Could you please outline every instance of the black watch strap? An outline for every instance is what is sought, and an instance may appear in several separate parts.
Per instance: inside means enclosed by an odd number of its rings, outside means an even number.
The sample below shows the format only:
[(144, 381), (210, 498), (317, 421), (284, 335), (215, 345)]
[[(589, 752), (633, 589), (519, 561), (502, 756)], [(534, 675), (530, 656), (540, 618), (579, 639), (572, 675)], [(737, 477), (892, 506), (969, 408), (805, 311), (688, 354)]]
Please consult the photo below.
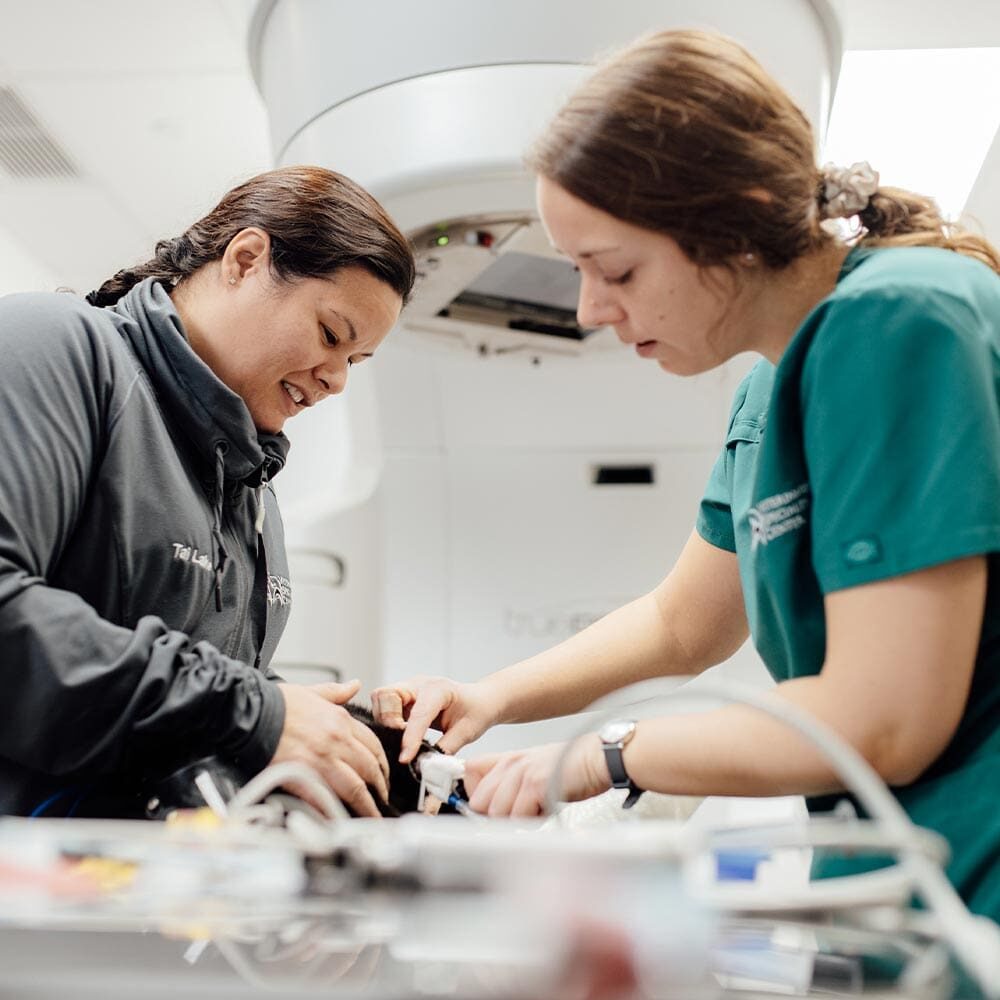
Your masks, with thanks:
[(622, 809), (629, 809), (633, 807), (642, 795), (644, 790), (640, 788), (630, 779), (625, 768), (623, 758), (623, 746), (619, 744), (604, 744), (603, 748), (605, 759), (612, 782), (612, 788), (627, 788), (629, 792), (622, 805)]
[(604, 744), (603, 748), (605, 759), (611, 779), (612, 787), (617, 788), (629, 787), (631, 783), (623, 762), (623, 746), (619, 744)]
[(644, 789), (642, 789), (630, 781), (629, 788), (629, 793), (623, 802), (622, 809), (629, 809), (633, 807), (644, 793)]

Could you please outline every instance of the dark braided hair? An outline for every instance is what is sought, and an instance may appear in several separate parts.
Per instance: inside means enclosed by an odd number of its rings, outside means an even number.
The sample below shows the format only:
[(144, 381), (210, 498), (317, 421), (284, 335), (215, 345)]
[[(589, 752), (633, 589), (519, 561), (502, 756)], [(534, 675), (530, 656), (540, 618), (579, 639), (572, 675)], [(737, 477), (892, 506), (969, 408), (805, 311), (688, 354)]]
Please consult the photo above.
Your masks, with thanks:
[(271, 270), (281, 280), (315, 277), (328, 278), (344, 267), (359, 266), (390, 286), (406, 302), (415, 280), (415, 263), (409, 243), (377, 201), (359, 185), (337, 173), (314, 165), (279, 168), (252, 178), (227, 193), (216, 207), (179, 236), (157, 242), (153, 258), (119, 272), (86, 297), (93, 306), (113, 305), (136, 284), (151, 276), (170, 288), (213, 261), (221, 259), (230, 241), (242, 230), (255, 226), (268, 234), (271, 242)]

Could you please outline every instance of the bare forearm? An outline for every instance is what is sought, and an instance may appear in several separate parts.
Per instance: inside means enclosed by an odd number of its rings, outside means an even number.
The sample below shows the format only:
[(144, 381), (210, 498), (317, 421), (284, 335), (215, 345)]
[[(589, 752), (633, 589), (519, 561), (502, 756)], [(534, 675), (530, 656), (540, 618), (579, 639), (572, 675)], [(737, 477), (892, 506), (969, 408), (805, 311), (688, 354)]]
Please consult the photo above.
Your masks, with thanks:
[[(630, 777), (642, 788), (674, 794), (760, 796), (797, 794), (812, 795), (842, 790), (844, 784), (826, 757), (798, 732), (782, 722), (749, 706), (732, 705), (707, 713), (677, 715), (641, 722), (624, 755)], [(889, 718), (875, 717), (859, 710), (856, 694), (839, 688), (819, 675), (787, 681), (776, 688), (772, 696), (806, 712), (845, 739), (888, 783), (897, 783), (905, 764), (901, 738)]]
[(502, 709), (500, 722), (526, 722), (580, 711), (599, 697), (630, 684), (656, 676), (681, 675), (700, 671), (707, 665), (695, 662), (676, 641), (664, 620), (653, 594), (647, 594), (609, 614), (559, 645), (489, 676), (482, 683), (491, 689)]
[(613, 690), (653, 677), (695, 674), (729, 657), (746, 639), (747, 626), (735, 554), (714, 547), (692, 532), (671, 572), (652, 592), (615, 611), (558, 646), (488, 677), (483, 682), (498, 713), (497, 722), (531, 721), (576, 712)]

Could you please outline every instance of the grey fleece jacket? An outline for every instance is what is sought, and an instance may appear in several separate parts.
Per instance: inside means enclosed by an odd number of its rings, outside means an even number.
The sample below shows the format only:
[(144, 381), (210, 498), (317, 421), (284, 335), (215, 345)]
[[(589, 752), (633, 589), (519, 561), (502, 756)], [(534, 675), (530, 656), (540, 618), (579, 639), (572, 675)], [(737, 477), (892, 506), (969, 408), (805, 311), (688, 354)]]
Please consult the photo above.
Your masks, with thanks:
[[(217, 755), (248, 776), (266, 765), (275, 750), (284, 720), (284, 699), (266, 668), (289, 613), (290, 593), (280, 518), (269, 481), (283, 465), (289, 442), (283, 436), (258, 434), (245, 406), (192, 351), (164, 287), (146, 280), (111, 309), (94, 308), (70, 294), (23, 294), (0, 299), (0, 666), (0, 813), (29, 814), (53, 798), (44, 814), (65, 814), (72, 800), (80, 813), (138, 814), (149, 779), (207, 755)], [(265, 507), (261, 535), (257, 531), (259, 502)]]

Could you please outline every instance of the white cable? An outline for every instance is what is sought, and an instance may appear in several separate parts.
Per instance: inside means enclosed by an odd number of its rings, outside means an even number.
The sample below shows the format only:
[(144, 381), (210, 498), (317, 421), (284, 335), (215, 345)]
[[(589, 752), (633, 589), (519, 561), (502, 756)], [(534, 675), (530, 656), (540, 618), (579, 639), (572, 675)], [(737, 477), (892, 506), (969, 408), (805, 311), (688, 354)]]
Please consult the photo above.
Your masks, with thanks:
[(227, 804), (211, 775), (207, 770), (201, 770), (195, 777), (194, 782), (208, 807), (221, 819), (226, 819), (228, 815), (228, 809)]
[(268, 766), (240, 789), (229, 803), (229, 810), (234, 813), (257, 804), (272, 792), (284, 785), (294, 783), (306, 787), (329, 820), (342, 820), (351, 818), (346, 808), (330, 790), (317, 772), (304, 763), (290, 761)]
[[(819, 817), (811, 820), (805, 829), (797, 825), (766, 825), (737, 829), (721, 829), (712, 831), (713, 847), (759, 847), (762, 833), (766, 835), (770, 849), (793, 848), (811, 848), (831, 846), (854, 850), (899, 850), (904, 846), (916, 846), (908, 841), (906, 845), (892, 840), (883, 832), (858, 819), (848, 823), (842, 819)], [(933, 831), (915, 826), (914, 833), (922, 854), (939, 864), (946, 864), (951, 852), (945, 838)]]
[(330, 822), (318, 822), (305, 812), (296, 810), (288, 813), (285, 822), (288, 833), (292, 836), (301, 850), (310, 855), (320, 856), (329, 854), (333, 847)]
[[(970, 913), (940, 867), (926, 857), (918, 830), (877, 773), (857, 751), (830, 728), (799, 708), (772, 695), (767, 696), (748, 686), (732, 682), (723, 684), (700, 681), (695, 689), (682, 688), (643, 702), (649, 704), (666, 699), (694, 701), (709, 698), (726, 703), (742, 704), (758, 710), (795, 730), (817, 748), (831, 765), (845, 787), (861, 804), (870, 817), (885, 830), (887, 841), (900, 855), (899, 862), (928, 906), (939, 918), (938, 932), (980, 987), (986, 997), (1000, 999), (1000, 927), (991, 920)], [(599, 727), (603, 721), (623, 714), (620, 706), (589, 717), (585, 728), (581, 728), (563, 747), (547, 787), (546, 808), (550, 814), (556, 813), (563, 769), (568, 752), (577, 739)]]

